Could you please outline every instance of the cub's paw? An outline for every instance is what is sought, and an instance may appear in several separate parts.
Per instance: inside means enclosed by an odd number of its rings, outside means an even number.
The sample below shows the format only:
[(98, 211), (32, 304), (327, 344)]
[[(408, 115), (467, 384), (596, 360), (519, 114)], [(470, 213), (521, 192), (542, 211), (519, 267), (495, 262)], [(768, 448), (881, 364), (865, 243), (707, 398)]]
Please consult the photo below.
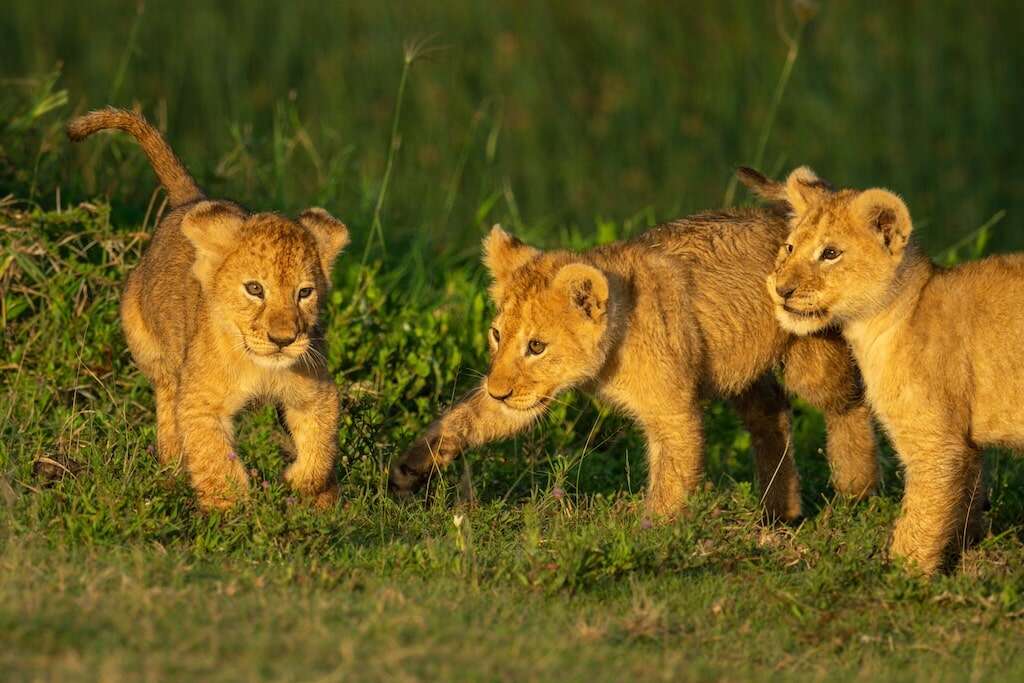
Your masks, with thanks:
[(685, 516), (686, 510), (685, 498), (673, 496), (660, 495), (656, 493), (648, 494), (645, 504), (645, 519), (660, 523), (671, 523)]
[(336, 505), (340, 498), (340, 488), (338, 484), (334, 483), (325, 490), (315, 495), (312, 501), (315, 509), (322, 511), (332, 508)]
[(931, 551), (921, 543), (907, 526), (897, 523), (890, 537), (886, 552), (884, 556), (887, 563), (895, 565), (899, 567), (908, 574), (926, 577), (933, 576), (942, 569), (943, 561), (943, 552)]
[(438, 466), (435, 462), (436, 449), (427, 439), (419, 439), (404, 452), (391, 466), (389, 476), (389, 488), (392, 493), (399, 496), (404, 496), (419, 490), (427, 481)]
[(234, 497), (217, 494), (198, 494), (198, 500), (199, 508), (205, 512), (210, 512), (219, 511), (224, 512), (229, 511), (235, 508), (248, 498), (244, 496)]
[(247, 500), (250, 494), (249, 477), (244, 467), (235, 458), (227, 468), (217, 468), (211, 471), (193, 472), (193, 484), (197, 497), (200, 509), (205, 511), (228, 510), (233, 508)]
[(307, 468), (299, 467), (299, 463), (293, 463), (284, 471), (284, 478), (292, 490), (309, 500), (317, 510), (324, 510), (332, 506), (340, 499), (340, 487), (333, 473), (328, 473), (326, 480), (322, 472), (311, 471)]

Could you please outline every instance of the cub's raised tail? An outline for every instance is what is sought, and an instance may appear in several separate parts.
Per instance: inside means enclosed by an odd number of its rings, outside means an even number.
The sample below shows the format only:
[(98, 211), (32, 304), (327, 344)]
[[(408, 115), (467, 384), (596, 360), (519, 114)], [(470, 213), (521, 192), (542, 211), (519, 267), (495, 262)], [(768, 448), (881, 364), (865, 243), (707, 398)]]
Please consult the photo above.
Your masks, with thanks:
[(77, 142), (100, 130), (109, 129), (116, 129), (124, 131), (136, 138), (149, 160), (155, 173), (169, 194), (169, 203), (172, 208), (203, 198), (203, 193), (177, 156), (158, 131), (141, 114), (109, 107), (88, 113), (69, 122), (65, 130), (70, 140)]

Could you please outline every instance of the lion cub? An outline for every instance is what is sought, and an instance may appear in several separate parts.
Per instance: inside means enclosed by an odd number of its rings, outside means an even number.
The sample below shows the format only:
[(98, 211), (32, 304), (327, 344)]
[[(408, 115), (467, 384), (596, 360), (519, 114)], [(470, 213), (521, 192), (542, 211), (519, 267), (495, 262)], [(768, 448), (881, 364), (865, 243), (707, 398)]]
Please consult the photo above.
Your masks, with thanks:
[(75, 142), (109, 127), (126, 131), (138, 140), (168, 194), (170, 211), (159, 224), (138, 267), (129, 276), (121, 304), (122, 325), (135, 362), (156, 387), (157, 441), (160, 462), (174, 466), (183, 461), (203, 508), (227, 508), (247, 495), (248, 476), (233, 443), (232, 417), (255, 396), (279, 401), (298, 456), (284, 474), (291, 487), (324, 506), (338, 497), (331, 473), (336, 456), (337, 392), (319, 351), (318, 306), (328, 290), (333, 260), (349, 240), (347, 227), (320, 208), (306, 210), (296, 222), (273, 213), (251, 214), (232, 202), (208, 200), (159, 133), (140, 115), (110, 108), (90, 113), (69, 122), (67, 136)]
[(837, 491), (859, 497), (873, 490), (878, 476), (870, 415), (861, 402), (859, 382), (852, 359), (838, 334), (796, 339), (777, 325), (762, 282), (788, 229), (784, 214), (767, 210), (740, 210), (700, 215), (660, 226), (633, 240), (596, 248), (582, 254), (565, 251), (541, 252), (495, 226), (484, 242), (484, 261), (494, 279), (490, 292), (498, 311), (488, 335), (492, 354), (491, 369), (479, 389), (439, 418), (391, 467), (390, 483), (398, 493), (411, 491), (466, 449), (512, 435), (535, 422), (559, 393), (574, 386), (588, 389), (636, 418), (648, 440), (649, 475), (647, 505), (651, 513), (662, 516), (678, 513), (703, 476), (701, 399), (711, 396), (729, 397), (752, 435), (757, 473), (768, 517), (792, 520), (800, 515), (801, 502), (790, 437), (789, 404), (772, 371), (782, 364), (787, 385), (825, 412), (828, 426), (828, 452)]
[(907, 207), (899, 197), (884, 189), (834, 191), (808, 168), (798, 168), (784, 184), (775, 183), (752, 171), (745, 171), (745, 181), (762, 195), (792, 206), (792, 230), (767, 281), (780, 325), (801, 335), (837, 324), (850, 344), (864, 376), (867, 398), (885, 427), (905, 468), (905, 493), (902, 512), (893, 532), (891, 552), (930, 573), (939, 568), (954, 537), (965, 540), (979, 531), (984, 501), (981, 448), (987, 446), (1024, 448), (1024, 354), (1024, 255), (997, 256), (947, 269), (936, 266), (911, 241), (912, 222)]

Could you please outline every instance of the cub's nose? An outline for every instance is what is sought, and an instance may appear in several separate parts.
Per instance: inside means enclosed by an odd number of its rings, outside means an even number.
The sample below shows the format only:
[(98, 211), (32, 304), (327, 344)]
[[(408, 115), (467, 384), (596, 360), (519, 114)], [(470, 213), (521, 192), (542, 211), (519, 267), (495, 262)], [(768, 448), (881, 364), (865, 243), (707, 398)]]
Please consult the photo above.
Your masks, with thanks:
[(513, 391), (510, 387), (504, 394), (496, 393), (488, 386), (488, 392), (491, 397), (492, 398), (499, 401), (504, 401), (512, 395)]
[(776, 285), (775, 290), (779, 297), (783, 299), (787, 299), (793, 294), (796, 289), (795, 285), (784, 283), (780, 283)]
[(294, 342), (296, 338), (296, 334), (286, 337), (279, 337), (272, 334), (268, 334), (268, 340), (272, 343), (276, 345), (280, 348), (283, 348), (288, 346)]

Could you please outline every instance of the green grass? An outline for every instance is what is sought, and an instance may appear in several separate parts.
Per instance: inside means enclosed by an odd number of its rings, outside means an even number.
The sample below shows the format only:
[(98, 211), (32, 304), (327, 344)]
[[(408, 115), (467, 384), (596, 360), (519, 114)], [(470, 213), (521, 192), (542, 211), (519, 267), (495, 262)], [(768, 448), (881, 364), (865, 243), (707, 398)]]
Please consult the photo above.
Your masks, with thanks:
[(320, 515), (293, 500), (279, 479), (284, 459), (272, 409), (261, 408), (241, 418), (240, 449), (261, 485), (251, 506), (227, 516), (200, 514), (186, 484), (161, 471), (153, 454), (152, 395), (126, 353), (116, 322), (118, 286), (142, 245), (136, 233), (111, 225), (104, 204), (48, 212), (14, 205), (0, 215), (5, 239), (3, 367), (0, 371), (0, 521), (0, 668), (14, 678), (172, 677), (341, 679), (406, 677), (461, 680), (656, 677), (695, 679), (788, 677), (834, 679), (997, 677), (1024, 672), (1024, 547), (1021, 542), (1024, 470), (1007, 457), (994, 458), (992, 536), (964, 557), (958, 574), (924, 582), (883, 564), (880, 551), (898, 506), (899, 482), (888, 457), (885, 495), (856, 506), (829, 497), (819, 417), (798, 408), (797, 441), (809, 519), (796, 529), (762, 527), (750, 471), (747, 437), (729, 411), (715, 404), (708, 408), (710, 477), (715, 486), (698, 495), (686, 520), (648, 529), (642, 520), (643, 446), (628, 424), (579, 396), (555, 409), (548, 423), (513, 442), (481, 449), (454, 467), (435, 499), (398, 504), (386, 494), (386, 462), (484, 363), (487, 306), (479, 276), (452, 269), (437, 289), (402, 290), (402, 275), (344, 266), (328, 310), (330, 361), (344, 395), (342, 504)]
[[(142, 13), (105, 0), (87, 5), (13, 2), (0, 26), (4, 87), (0, 92), (0, 198), (0, 296), (0, 670), (8, 680), (180, 679), (699, 680), (1011, 680), (1024, 675), (1024, 466), (1007, 454), (991, 453), (991, 534), (963, 557), (956, 573), (923, 582), (883, 562), (883, 548), (902, 493), (899, 473), (887, 449), (883, 494), (857, 506), (831, 497), (820, 415), (796, 406), (796, 443), (808, 518), (795, 529), (761, 526), (746, 433), (724, 405), (707, 406), (709, 484), (679, 523), (648, 528), (642, 514), (643, 444), (629, 422), (574, 394), (538, 428), (510, 442), (477, 450), (451, 468), (435, 498), (398, 504), (384, 490), (387, 461), (486, 368), (487, 299), (476, 249), (486, 226), (497, 219), (544, 245), (585, 246), (633, 234), (657, 220), (722, 203), (732, 167), (761, 155), (770, 172), (807, 161), (840, 183), (888, 185), (906, 195), (929, 250), (948, 261), (1024, 244), (1011, 226), (1024, 201), (1017, 133), (1024, 96), (1018, 83), (1020, 11), (1007, 1), (967, 14), (955, 3), (828, 3), (802, 32), (799, 54), (776, 110), (772, 103), (787, 52), (769, 3), (651, 5), (629, 11), (614, 3), (299, 3), (286, 5), (148, 3)], [(339, 507), (318, 515), (292, 499), (280, 478), (285, 458), (271, 408), (257, 407), (240, 418), (240, 451), (260, 485), (249, 507), (229, 515), (201, 515), (186, 484), (161, 471), (155, 459), (152, 393), (128, 355), (117, 322), (118, 291), (145, 244), (154, 182), (137, 149), (121, 138), (97, 138), (72, 150), (59, 133), (70, 113), (107, 103), (144, 105), (211, 193), (288, 211), (319, 203), (347, 220), (357, 242), (341, 259), (328, 311), (329, 361), (343, 395)], [(402, 100), (403, 45), (420, 47), (407, 69)], [(792, 36), (798, 28), (787, 5), (783, 17)]]

